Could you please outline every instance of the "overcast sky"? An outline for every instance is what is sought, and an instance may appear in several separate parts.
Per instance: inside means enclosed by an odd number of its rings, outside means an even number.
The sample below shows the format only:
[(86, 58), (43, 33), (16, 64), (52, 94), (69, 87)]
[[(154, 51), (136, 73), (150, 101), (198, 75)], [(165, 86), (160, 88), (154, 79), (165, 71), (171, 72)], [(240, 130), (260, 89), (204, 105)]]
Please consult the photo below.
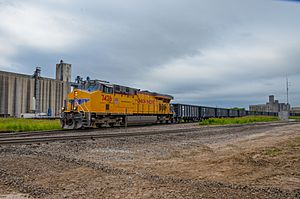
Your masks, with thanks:
[(74, 79), (77, 75), (106, 80), (111, 82), (173, 95), (177, 102), (224, 107), (247, 107), (251, 104), (264, 103), (268, 100), (268, 95), (272, 94), (282, 102), (286, 102), (286, 73), (291, 83), (290, 88), (290, 103), (294, 106), (300, 106), (300, 3), (293, 1), (265, 0), (128, 0), (87, 0), (83, 1), (75, 0), (0, 0), (0, 70), (31, 74), (36, 66), (42, 66), (42, 76), (55, 77), (55, 65), (61, 59), (72, 64), (72, 78)]

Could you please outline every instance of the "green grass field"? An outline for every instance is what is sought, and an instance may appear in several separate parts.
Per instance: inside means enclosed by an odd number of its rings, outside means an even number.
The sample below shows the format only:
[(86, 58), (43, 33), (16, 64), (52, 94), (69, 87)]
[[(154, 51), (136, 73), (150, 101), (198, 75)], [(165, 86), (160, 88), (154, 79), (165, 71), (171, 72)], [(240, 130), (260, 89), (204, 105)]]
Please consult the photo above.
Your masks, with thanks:
[(290, 116), (289, 119), (293, 119), (300, 120), (300, 116)]
[(201, 121), (200, 124), (201, 125), (220, 125), (237, 124), (247, 124), (261, 122), (267, 122), (278, 121), (278, 117), (264, 116), (244, 116), (246, 117), (230, 118), (210, 118), (206, 120)]
[(0, 132), (5, 132), (9, 131), (12, 132), (31, 131), (35, 131), (54, 130), (59, 130), (61, 129), (59, 120), (47, 120), (29, 119), (9, 118), (0, 118)]

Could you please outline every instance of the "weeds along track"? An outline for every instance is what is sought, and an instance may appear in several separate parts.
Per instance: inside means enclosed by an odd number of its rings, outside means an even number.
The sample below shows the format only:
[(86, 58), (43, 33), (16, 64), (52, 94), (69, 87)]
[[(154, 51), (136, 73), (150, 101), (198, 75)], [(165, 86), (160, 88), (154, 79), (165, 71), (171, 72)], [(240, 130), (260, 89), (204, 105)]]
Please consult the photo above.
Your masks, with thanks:
[[(125, 127), (111, 128), (95, 129), (71, 130), (50, 131), (40, 132), (9, 133), (0, 133), (0, 145), (17, 144), (22, 144), (43, 143), (59, 141), (69, 141), (92, 140), (106, 138), (131, 137), (129, 136), (142, 136), (163, 134), (167, 134), (186, 133), (198, 131), (201, 133), (209, 133), (213, 129), (217, 130), (218, 129), (232, 129), (232, 131), (240, 131), (244, 129), (252, 128), (254, 126), (258, 126), (263, 128), (272, 126), (273, 127), (287, 125), (291, 123), (274, 122), (270, 123), (263, 123), (235, 125), (221, 126), (208, 126), (184, 125), (165, 125), (142, 127), (131, 127), (123, 128)], [(222, 132), (216, 131), (215, 133), (223, 134)]]

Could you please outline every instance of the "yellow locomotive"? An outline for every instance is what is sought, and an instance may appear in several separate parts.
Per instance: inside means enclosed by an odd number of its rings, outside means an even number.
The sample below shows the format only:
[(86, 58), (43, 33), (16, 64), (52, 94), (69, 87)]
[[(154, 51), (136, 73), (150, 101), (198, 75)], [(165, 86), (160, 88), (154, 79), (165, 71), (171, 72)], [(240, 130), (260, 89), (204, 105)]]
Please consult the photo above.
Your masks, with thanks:
[(84, 127), (119, 126), (126, 126), (127, 124), (148, 123), (165, 123), (172, 122), (173, 118), (173, 112), (171, 109), (170, 102), (173, 98), (173, 96), (156, 93), (114, 84), (100, 80), (91, 80), (88, 78), (83, 82), (81, 78), (77, 79), (72, 92), (68, 94), (68, 99), (63, 108), (61, 120), (62, 127), (66, 129), (76, 129)]

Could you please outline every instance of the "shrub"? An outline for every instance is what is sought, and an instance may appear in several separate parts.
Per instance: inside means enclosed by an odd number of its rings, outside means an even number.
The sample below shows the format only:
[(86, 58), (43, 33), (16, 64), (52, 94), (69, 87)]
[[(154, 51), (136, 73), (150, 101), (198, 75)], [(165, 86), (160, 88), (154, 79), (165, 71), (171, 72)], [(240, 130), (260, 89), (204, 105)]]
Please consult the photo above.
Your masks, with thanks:
[(268, 122), (277, 121), (278, 119), (277, 117), (267, 116), (244, 116), (246, 117), (228, 118), (211, 118), (204, 120), (200, 122), (200, 125), (217, 125), (234, 124), (246, 124), (260, 122)]

